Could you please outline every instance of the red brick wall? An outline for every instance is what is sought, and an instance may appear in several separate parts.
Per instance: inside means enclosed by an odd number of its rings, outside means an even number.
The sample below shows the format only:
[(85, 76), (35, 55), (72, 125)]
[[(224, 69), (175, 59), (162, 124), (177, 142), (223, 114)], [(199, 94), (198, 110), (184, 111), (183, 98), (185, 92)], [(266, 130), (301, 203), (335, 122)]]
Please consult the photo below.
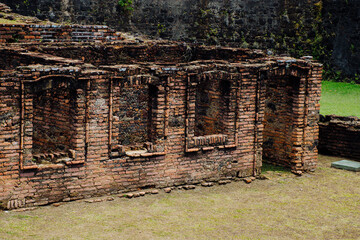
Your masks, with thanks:
[(19, 159), (20, 137), (20, 116), (19, 107), (20, 97), (19, 93), (20, 87), (20, 83), (12, 80), (11, 78), (0, 77), (0, 153), (0, 201), (7, 199), (11, 193), (10, 191), (14, 186), (19, 176)]
[(113, 108), (113, 141), (121, 145), (129, 145), (132, 143), (144, 143), (149, 140), (148, 126), (151, 119), (148, 113), (149, 87), (146, 83), (144, 84), (139, 83), (138, 85), (126, 86), (120, 85), (117, 80), (114, 87)]
[(318, 127), (317, 122), (319, 110), (320, 91), (321, 81), (321, 67), (305, 68), (301, 68), (289, 70), (286, 67), (275, 71), (270, 75), (266, 85), (265, 110), (264, 147), (264, 161), (289, 167), (296, 173), (305, 170), (312, 170), (316, 167), (317, 155), (318, 133)]
[(360, 119), (356, 117), (345, 117), (330, 115), (320, 118), (319, 129), (320, 127), (319, 136), (319, 152), (324, 154), (337, 156), (349, 158), (356, 160), (360, 160)]
[[(197, 87), (196, 92), (196, 100), (195, 127), (195, 135), (198, 136), (224, 133), (226, 128), (226, 119), (229, 114), (226, 110), (229, 106), (230, 82), (226, 81), (220, 81), (216, 79), (212, 80), (205, 78), (201, 82)], [(225, 86), (226, 82), (229, 85)]]
[[(242, 115), (243, 120), (248, 118), (249, 122), (238, 119), (240, 144), (238, 148), (234, 147), (224, 148), (223, 142), (212, 149), (206, 149), (206, 144), (197, 152), (185, 153), (185, 128), (186, 94), (187, 78), (185, 72), (176, 71), (159, 77), (165, 81), (160, 86), (164, 86), (166, 91), (166, 100), (159, 99), (159, 109), (167, 109), (167, 113), (174, 113), (174, 117), (181, 116), (176, 124), (169, 124), (165, 131), (164, 123), (154, 144), (164, 145), (166, 149), (155, 149), (153, 153), (149, 152), (149, 156), (137, 157), (132, 157), (125, 155), (115, 158), (109, 158), (109, 87), (110, 81), (107, 75), (102, 75), (100, 71), (85, 77), (90, 85), (84, 97), (86, 103), (81, 107), (89, 109), (78, 112), (75, 116), (82, 116), (83, 111), (88, 111), (88, 137), (83, 136), (87, 142), (85, 163), (76, 165), (51, 164), (37, 167), (37, 170), (20, 170), (21, 178), (15, 177), (20, 182), (19, 187), (10, 186), (5, 191), (12, 194), (10, 200), (5, 196), (6, 201), (19, 201), (19, 205), (26, 197), (26, 205), (38, 205), (70, 199), (76, 199), (94, 195), (153, 186), (165, 186), (188, 183), (197, 183), (204, 179), (217, 179), (228, 176), (247, 176), (253, 173), (254, 147), (254, 136), (259, 135), (258, 139), (261, 139), (261, 132), (256, 133), (254, 126), (255, 107), (251, 107), (255, 96), (255, 89), (250, 86), (257, 83), (254, 79), (244, 73), (249, 80), (244, 79), (243, 84), (248, 83), (249, 87), (243, 89), (244, 93), (238, 95), (236, 101), (242, 101), (244, 106), (248, 106)], [(28, 110), (25, 116), (26, 127), (25, 132), (30, 131), (32, 115), (39, 114), (36, 100), (31, 102), (33, 111)], [(24, 153), (25, 166), (32, 166), (31, 155)], [(157, 117), (161, 124), (165, 122), (160, 116), (169, 117), (163, 110)], [(261, 165), (259, 161), (255, 169), (258, 173)], [(19, 160), (17, 155), (14, 162), (17, 166)], [(143, 105), (145, 102), (138, 102), (134, 105)], [(20, 112), (18, 101), (16, 112)], [(29, 93), (24, 99), (31, 99)], [(130, 96), (122, 96), (122, 101)], [(29, 146), (37, 142), (28, 142)], [(252, 97), (246, 96), (247, 91)], [(116, 103), (111, 107), (116, 108)], [(59, 88), (55, 92), (60, 93)], [(56, 97), (53, 91), (54, 101)], [(34, 123), (32, 128), (37, 127)]]
[(189, 44), (189, 45), (177, 42), (157, 41), (134, 45), (134, 42), (129, 42), (133, 44), (125, 44), (120, 47), (116, 47), (112, 43), (108, 43), (100, 45), (84, 45), (79, 43), (75, 43), (71, 45), (58, 43), (44, 46), (30, 45), (27, 48), (34, 49), (40, 48), (39, 51), (49, 54), (74, 59), (82, 59), (95, 65), (103, 65), (126, 64), (142, 62), (173, 63), (177, 63), (193, 61), (199, 61), (220, 60), (234, 62), (246, 61), (248, 59), (253, 59), (265, 57), (264, 53), (260, 51), (256, 52), (248, 49), (237, 49), (224, 47), (202, 46)]
[(52, 25), (20, 24), (15, 25), (9, 24), (0, 24), (0, 43), (42, 42), (95, 42), (116, 41), (124, 39), (114, 31), (106, 26), (97, 26), (75, 25)]
[(299, 91), (300, 79), (292, 76), (272, 76), (267, 85), (266, 97), (265, 106), (266, 104), (265, 113), (264, 140), (264, 160), (281, 165), (291, 166), (291, 156), (290, 156), (292, 149), (292, 134), (294, 119), (293, 110), (294, 106), (293, 105), (296, 95)]
[(34, 93), (33, 102), (33, 154), (41, 153), (66, 151), (72, 149), (71, 142), (73, 136), (72, 125), (73, 127), (72, 116), (76, 115), (73, 111), (74, 107), (74, 100), (70, 93), (69, 81), (58, 79), (45, 79), (41, 81), (46, 81), (54, 85), (49, 89), (39, 89)]
[[(215, 181), (221, 179), (257, 175), (261, 171), (263, 148), (263, 130), (266, 138), (271, 128), (266, 129), (269, 121), (265, 108), (266, 96), (280, 106), (277, 120), (286, 126), (272, 136), (275, 140), (285, 143), (292, 149), (281, 152), (281, 158), (286, 158), (288, 162), (275, 155), (276, 163), (288, 164), (296, 172), (314, 169), (317, 155), (316, 140), (318, 108), (321, 74), (321, 66), (300, 60), (289, 64), (268, 59), (272, 63), (232, 63), (220, 61), (193, 62), (175, 65), (148, 64), (103, 66), (98, 68), (76, 62), (71, 65), (62, 64), (47, 66), (43, 65), (24, 67), (12, 72), (2, 72), (0, 84), (1, 111), (0, 120), (0, 200), (4, 208), (39, 205), (60, 201), (66, 201), (151, 187), (160, 187), (201, 182), (205, 180)], [(221, 81), (229, 81), (229, 88), (226, 92), (226, 104), (217, 103), (214, 109), (221, 113), (222, 128), (213, 131), (195, 134), (197, 121), (196, 114), (197, 107), (196, 92), (204, 77), (216, 84), (207, 91), (217, 98), (223, 95), (221, 87), (217, 87)], [(62, 142), (75, 151), (68, 151), (67, 160), (42, 165), (34, 161), (33, 147), (40, 144), (43, 150), (55, 148), (52, 141), (38, 141), (36, 130), (54, 125), (58, 130), (52, 133), (63, 133), (66, 139)], [(124, 124), (132, 137), (129, 145), (124, 144), (124, 131), (119, 129)], [(289, 76), (297, 77), (301, 83), (294, 89), (288, 80)], [(129, 115), (129, 122), (122, 122), (116, 117)], [(48, 84), (55, 79), (62, 79), (60, 85)], [(56, 144), (62, 143), (61, 136), (55, 134)], [(272, 95), (268, 92), (279, 88), (279, 93)], [(284, 142), (283, 136), (292, 136)], [(148, 93), (156, 89), (157, 95)], [(65, 156), (52, 156), (58, 160)], [(141, 151), (134, 151), (137, 144)], [(275, 151), (264, 146), (264, 150)], [(286, 123), (290, 118), (293, 124)], [(282, 100), (279, 96), (288, 96)], [(39, 101), (44, 96), (44, 102)]]
[[(307, 77), (305, 78), (306, 82), (305, 81), (306, 86), (305, 93), (306, 96), (303, 104), (299, 101), (299, 106), (303, 105), (305, 109), (302, 116), (304, 120), (302, 132), (302, 137), (303, 147), (298, 153), (298, 148), (293, 148), (294, 154), (296, 156), (300, 156), (297, 161), (302, 163), (297, 165), (305, 171), (312, 171), (316, 168), (318, 154), (319, 134), (319, 127), (318, 123), (319, 119), (320, 105), (319, 103), (321, 94), (322, 66), (320, 65), (311, 66), (311, 67)], [(299, 136), (294, 137), (294, 141), (293, 145), (297, 147), (299, 140)]]

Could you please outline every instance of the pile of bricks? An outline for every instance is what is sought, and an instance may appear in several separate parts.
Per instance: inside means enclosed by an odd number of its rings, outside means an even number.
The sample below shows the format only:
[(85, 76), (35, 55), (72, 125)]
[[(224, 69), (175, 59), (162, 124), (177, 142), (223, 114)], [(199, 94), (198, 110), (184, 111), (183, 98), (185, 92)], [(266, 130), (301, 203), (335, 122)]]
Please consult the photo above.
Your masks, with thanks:
[(319, 124), (319, 152), (323, 154), (344, 157), (350, 158), (356, 160), (360, 160), (360, 119), (357, 117), (344, 117), (332, 115), (328, 115), (326, 116), (321, 116)]

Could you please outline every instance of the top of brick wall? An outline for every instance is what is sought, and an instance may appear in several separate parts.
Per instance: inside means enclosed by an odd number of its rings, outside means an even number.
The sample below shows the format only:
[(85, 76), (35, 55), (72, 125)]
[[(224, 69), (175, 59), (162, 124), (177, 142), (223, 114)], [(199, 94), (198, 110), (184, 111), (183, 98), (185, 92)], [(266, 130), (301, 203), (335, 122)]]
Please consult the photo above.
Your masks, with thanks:
[(329, 115), (325, 115), (327, 116), (320, 115), (320, 123), (329, 123), (346, 124), (355, 124), (359, 126), (360, 126), (360, 120), (358, 117), (354, 116), (345, 116)]
[(11, 8), (6, 5), (7, 4), (1, 3), (0, 4), (0, 12), (4, 12), (9, 13), (7, 12), (12, 12)]
[(121, 34), (106, 26), (92, 25), (49, 25), (27, 24), (0, 24), (0, 43), (32, 42), (110, 42), (119, 41), (124, 39)]

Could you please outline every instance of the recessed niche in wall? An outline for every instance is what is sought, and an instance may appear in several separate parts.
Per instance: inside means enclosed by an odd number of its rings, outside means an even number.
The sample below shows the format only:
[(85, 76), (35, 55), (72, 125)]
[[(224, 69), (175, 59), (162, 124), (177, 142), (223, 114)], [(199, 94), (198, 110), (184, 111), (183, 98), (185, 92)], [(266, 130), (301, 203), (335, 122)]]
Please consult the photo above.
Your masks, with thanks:
[(79, 119), (78, 115), (83, 115), (85, 111), (84, 107), (80, 109), (79, 104), (85, 106), (80, 102), (84, 102), (84, 91), (76, 86), (74, 78), (62, 76), (41, 77), (38, 81), (25, 83), (25, 92), (22, 101), (25, 102), (23, 111), (25, 112), (24, 117), (24, 138), (30, 140), (24, 150), (25, 158), (37, 164), (63, 163), (74, 161), (77, 157), (77, 151), (81, 152), (79, 158), (83, 159), (85, 143), (78, 140), (86, 136), (79, 136), (79, 134), (85, 135), (85, 128), (83, 119)]
[(286, 164), (290, 167), (289, 157), (293, 152), (293, 142), (296, 125), (297, 114), (303, 114), (302, 112), (297, 110), (300, 96), (299, 91), (301, 78), (289, 75), (275, 75), (268, 80), (266, 92), (264, 123), (263, 152), (264, 160), (282, 165)]
[(210, 150), (214, 147), (236, 147), (236, 107), (237, 81), (231, 79), (229, 74), (224, 72), (218, 71), (220, 72), (210, 72), (198, 75), (194, 75), (189, 78), (187, 97), (187, 132), (186, 151)]
[(165, 92), (164, 87), (159, 84), (159, 78), (147, 76), (132, 76), (127, 78), (113, 79), (113, 86), (111, 91), (112, 105), (112, 129), (111, 157), (118, 157), (125, 154), (126, 155), (134, 157), (156, 155), (164, 152), (163, 142), (164, 138), (164, 120)]
[(215, 81), (209, 81), (206, 77), (196, 86), (196, 93), (195, 116), (195, 136), (200, 136), (225, 133), (226, 125), (227, 116), (229, 112), (230, 90), (230, 82), (225, 80)]
[(69, 81), (62, 79), (45, 79), (34, 85), (33, 110), (34, 117), (33, 120), (33, 154), (52, 152), (52, 151), (56, 152), (67, 151), (72, 148), (72, 136), (73, 138), (72, 130), (74, 111), (74, 93), (70, 93)]

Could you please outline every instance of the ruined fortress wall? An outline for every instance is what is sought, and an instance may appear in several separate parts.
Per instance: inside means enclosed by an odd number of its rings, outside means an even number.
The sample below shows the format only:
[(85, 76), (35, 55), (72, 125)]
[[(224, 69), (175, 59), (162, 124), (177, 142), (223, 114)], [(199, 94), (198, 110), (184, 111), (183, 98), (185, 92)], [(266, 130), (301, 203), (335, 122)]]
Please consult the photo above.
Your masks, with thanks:
[(323, 154), (331, 155), (350, 158), (356, 160), (360, 160), (360, 120), (356, 117), (343, 117), (330, 115), (320, 118), (319, 129), (319, 152)]
[[(297, 174), (315, 169), (317, 156), (317, 124), (321, 71), (321, 65), (307, 60), (268, 57), (258, 51), (217, 47), (188, 46), (181, 43), (150, 42), (146, 44), (123, 43), (102, 44), (56, 43), (44, 45), (32, 44), (8, 44), (0, 53), (12, 62), (10, 66), (2, 66), (0, 86), (0, 199), (2, 207), (10, 209), (26, 206), (43, 205), (60, 201), (67, 201), (107, 194), (113, 194), (140, 189), (188, 184), (258, 175), (261, 171), (263, 156), (271, 156), (266, 161), (288, 166)], [(275, 144), (272, 148), (262, 142), (271, 142), (270, 137)], [(270, 115), (273, 108), (278, 109), (275, 116)]]
[(146, 1), (134, 0), (132, 6), (132, 11), (124, 11), (118, 4), (118, 0), (81, 0), (64, 0), (60, 1), (44, 0), (28, 1), (14, 0), (8, 1), (4, 0), (12, 9), (25, 15), (32, 15), (44, 19), (48, 19), (52, 21), (67, 21), (82, 24), (105, 24), (120, 30), (130, 30), (142, 34), (157, 36), (178, 40), (195, 40), (202, 41), (211, 39), (222, 42), (232, 42), (242, 44), (245, 40), (251, 47), (254, 43), (264, 45), (272, 44), (264, 37), (272, 32), (276, 36), (281, 30), (282, 24), (292, 25), (291, 21), (303, 16), (307, 21), (311, 21), (313, 17), (311, 10), (317, 1), (295, 1), (273, 0), (264, 2), (253, 0), (234, 0), (226, 1), (204, 0), (187, 0), (183, 1), (171, 0)]
[(360, 74), (360, 42), (358, 41), (360, 32), (360, 2), (356, 0), (343, 1), (339, 0), (334, 1), (328, 0), (324, 3), (323, 18), (323, 26), (324, 30), (328, 36), (328, 44), (327, 48), (331, 51), (332, 62), (338, 69), (347, 74), (353, 74), (355, 73)]
[[(158, 112), (161, 116), (155, 121), (163, 121), (168, 117), (168, 124), (161, 124), (158, 134), (163, 136), (152, 143), (154, 148), (151, 152), (131, 155), (131, 148), (139, 147), (133, 142), (129, 143), (119, 142), (115, 135), (124, 133), (121, 129), (109, 127), (110, 110), (115, 114), (117, 106), (116, 101), (126, 101), (126, 99), (109, 98), (110, 76), (99, 71), (86, 76), (85, 93), (79, 90), (77, 98), (78, 110), (78, 118), (87, 117), (85, 126), (79, 120), (77, 124), (71, 123), (78, 129), (74, 136), (83, 135), (78, 138), (74, 148), (76, 156), (67, 156), (72, 158), (64, 164), (56, 161), (62, 159), (62, 149), (51, 149), (52, 144), (45, 143), (49, 152), (33, 152), (31, 145), (38, 144), (35, 140), (39, 137), (32, 135), (39, 130), (36, 121), (40, 121), (36, 105), (38, 101), (30, 93), (26, 93), (27, 85), (32, 83), (25, 83), (23, 127), (20, 120), (22, 112), (20, 107), (19, 86), (14, 87), (14, 81), (7, 87), (6, 82), (2, 83), (3, 90), (12, 95), (1, 94), (2, 98), (6, 98), (2, 107), (2, 116), (9, 115), (2, 123), (2, 159), (0, 196), (6, 207), (15, 208), (24, 204), (27, 206), (47, 204), (52, 202), (72, 200), (93, 196), (151, 187), (162, 187), (182, 184), (197, 183), (203, 180), (217, 180), (228, 177), (247, 176), (260, 172), (261, 162), (261, 153), (254, 146), (260, 146), (262, 137), (261, 128), (256, 129), (255, 119), (256, 77), (244, 69), (241, 74), (243, 89), (234, 97), (234, 101), (239, 101), (244, 108), (235, 124), (238, 128), (223, 140), (217, 135), (202, 137), (191, 134), (191, 126), (186, 127), (186, 115), (188, 100), (187, 78), (185, 72), (179, 72), (166, 78), (166, 99), (158, 99)], [(133, 102), (130, 107), (137, 111), (143, 108), (143, 102)], [(61, 105), (53, 105), (53, 116), (63, 108), (65, 103)], [(23, 160), (19, 159), (19, 144), (24, 144)], [(20, 143), (20, 127), (24, 128), (24, 142)], [(49, 133), (55, 133), (63, 126), (57, 125)], [(125, 153), (118, 149), (119, 143), (125, 148)], [(23, 168), (19, 170), (19, 161), (23, 161)], [(56, 162), (44, 163), (50, 159)], [(58, 138), (49, 134), (50, 139)], [(113, 101), (112, 110), (109, 101)], [(187, 121), (195, 121), (192, 117)], [(192, 109), (188, 114), (194, 114)], [(41, 72), (32, 72), (36, 75)], [(110, 128), (112, 132), (109, 139)]]

